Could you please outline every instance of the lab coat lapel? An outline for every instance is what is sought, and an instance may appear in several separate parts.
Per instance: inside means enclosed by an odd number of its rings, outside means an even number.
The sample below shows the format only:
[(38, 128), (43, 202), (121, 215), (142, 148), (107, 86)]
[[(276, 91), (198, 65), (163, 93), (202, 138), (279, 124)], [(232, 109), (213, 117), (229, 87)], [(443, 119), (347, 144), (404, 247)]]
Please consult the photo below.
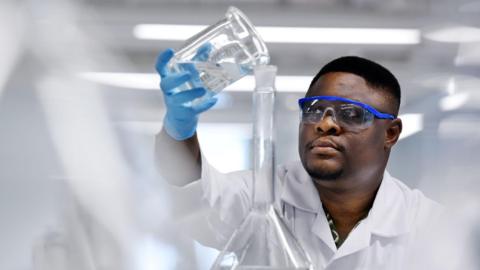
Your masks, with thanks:
[(312, 228), (312, 232), (320, 238), (324, 243), (332, 252), (333, 255), (337, 250), (337, 248), (332, 235), (325, 213), (322, 206), (320, 206)]
[(353, 229), (344, 242), (340, 247), (334, 257), (333, 260), (349, 255), (366, 248), (369, 247), (370, 243), (371, 235), (369, 227), (366, 221), (362, 221)]

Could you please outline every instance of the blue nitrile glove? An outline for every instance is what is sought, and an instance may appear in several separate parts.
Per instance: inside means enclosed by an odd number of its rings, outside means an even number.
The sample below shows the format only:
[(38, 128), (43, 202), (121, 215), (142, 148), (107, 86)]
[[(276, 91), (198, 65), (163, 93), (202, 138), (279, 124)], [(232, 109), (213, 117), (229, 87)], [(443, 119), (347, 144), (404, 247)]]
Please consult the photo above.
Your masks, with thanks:
[[(207, 92), (205, 88), (201, 87), (196, 87), (190, 90), (183, 91), (179, 92), (176, 88), (189, 81), (199, 81), (198, 72), (192, 70), (176, 73), (172, 73), (167, 69), (167, 64), (174, 54), (173, 49), (168, 49), (159, 55), (156, 65), (156, 69), (161, 77), (160, 87), (163, 93), (167, 111), (164, 120), (164, 127), (167, 133), (173, 138), (180, 141), (192, 137), (195, 133), (198, 121), (198, 115), (203, 112), (209, 109), (216, 103), (217, 99), (213, 97), (206, 98), (192, 105), (191, 101), (202, 96)], [(201, 48), (197, 54), (197, 59), (201, 59), (203, 54)], [(209, 49), (203, 52), (208, 53)]]

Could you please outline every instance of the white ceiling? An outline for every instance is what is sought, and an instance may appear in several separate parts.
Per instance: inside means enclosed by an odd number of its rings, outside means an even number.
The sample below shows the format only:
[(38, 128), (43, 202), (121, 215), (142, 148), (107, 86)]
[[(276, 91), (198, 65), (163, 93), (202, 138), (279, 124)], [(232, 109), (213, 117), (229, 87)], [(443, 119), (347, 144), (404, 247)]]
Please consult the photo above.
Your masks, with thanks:
[[(168, 47), (178, 48), (182, 43), (177, 42), (138, 40), (133, 37), (132, 30), (136, 24), (145, 23), (180, 24), (211, 24), (223, 15), (229, 5), (234, 5), (243, 10), (256, 26), (346, 27), (393, 28), (418, 28), (424, 33), (449, 25), (458, 24), (478, 27), (480, 13), (459, 12), (466, 2), (439, 0), (382, 0), (308, 1), (304, 0), (252, 1), (188, 0), (181, 1), (127, 0), (120, 1), (106, 0), (85, 0), (86, 5), (90, 11), (82, 24), (89, 33), (97, 33), (109, 48), (126, 56), (133, 66), (130, 71), (143, 72), (152, 72), (153, 63), (157, 53)], [(268, 44), (273, 64), (278, 65), (280, 75), (314, 75), (327, 60), (343, 55), (360, 55), (382, 63), (398, 75), (408, 100), (421, 96), (429, 90), (422, 86), (421, 80), (440, 74), (455, 72), (473, 74), (479, 70), (477, 66), (455, 67), (454, 61), (459, 51), (459, 45), (455, 43), (441, 43), (423, 39), (420, 45), (368, 45)], [(126, 72), (112, 67), (108, 72)], [(415, 87), (415, 91), (407, 90)]]

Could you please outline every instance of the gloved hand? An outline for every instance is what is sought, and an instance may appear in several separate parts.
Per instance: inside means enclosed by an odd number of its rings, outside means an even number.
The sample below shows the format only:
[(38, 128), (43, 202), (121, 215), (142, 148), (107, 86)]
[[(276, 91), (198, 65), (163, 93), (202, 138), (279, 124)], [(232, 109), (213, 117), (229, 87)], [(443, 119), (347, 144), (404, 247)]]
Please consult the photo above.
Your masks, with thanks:
[[(173, 138), (180, 141), (192, 137), (195, 133), (198, 121), (199, 114), (211, 108), (216, 103), (217, 99), (213, 97), (203, 98), (200, 102), (196, 102), (192, 105), (191, 101), (206, 94), (206, 89), (202, 87), (196, 87), (190, 90), (178, 92), (177, 88), (188, 81), (199, 81), (198, 72), (192, 70), (175, 73), (171, 73), (167, 68), (167, 64), (174, 54), (173, 49), (168, 49), (159, 55), (156, 65), (156, 69), (161, 77), (160, 87), (163, 93), (167, 111), (164, 120), (164, 127), (167, 133)], [(210, 49), (207, 47), (199, 49), (195, 60), (201, 60)], [(198, 86), (198, 83), (193, 84)]]

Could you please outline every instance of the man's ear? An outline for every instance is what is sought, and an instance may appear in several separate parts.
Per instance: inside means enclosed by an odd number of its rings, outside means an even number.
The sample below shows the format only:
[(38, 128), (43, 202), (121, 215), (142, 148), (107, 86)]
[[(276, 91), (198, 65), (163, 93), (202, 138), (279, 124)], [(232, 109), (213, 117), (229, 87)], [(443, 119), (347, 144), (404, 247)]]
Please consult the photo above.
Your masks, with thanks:
[(402, 122), (400, 118), (396, 118), (389, 123), (386, 130), (385, 142), (384, 145), (385, 150), (389, 150), (395, 145), (398, 140), (402, 130)]

